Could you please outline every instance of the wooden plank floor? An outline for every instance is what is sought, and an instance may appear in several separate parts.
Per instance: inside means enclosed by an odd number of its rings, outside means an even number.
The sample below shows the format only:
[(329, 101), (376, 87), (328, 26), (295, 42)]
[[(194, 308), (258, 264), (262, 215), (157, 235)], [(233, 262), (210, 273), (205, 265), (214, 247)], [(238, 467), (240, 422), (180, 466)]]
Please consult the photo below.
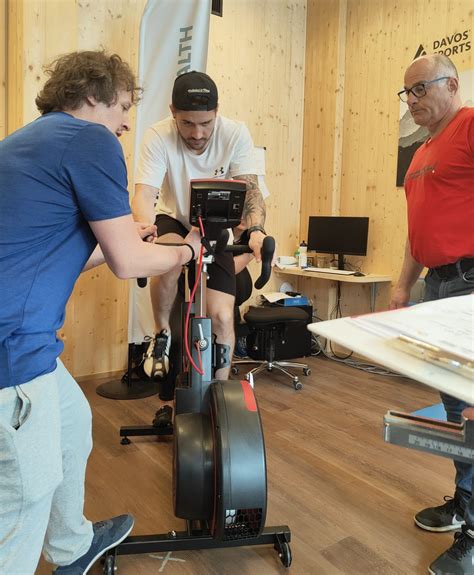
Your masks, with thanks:
[[(441, 502), (443, 495), (453, 493), (452, 461), (385, 444), (382, 437), (382, 418), (388, 408), (411, 411), (439, 402), (437, 394), (421, 384), (401, 378), (383, 377), (365, 373), (316, 356), (309, 359), (312, 375), (302, 378), (304, 389), (297, 392), (283, 375), (265, 374), (257, 377), (256, 390), (264, 425), (268, 471), (268, 506), (267, 525), (289, 524), (292, 532), (293, 575), (414, 575), (426, 573), (428, 564), (450, 545), (452, 535), (427, 533), (413, 526), (413, 514), (425, 506)], [(159, 404), (158, 398), (122, 402), (104, 399), (94, 392), (100, 381), (81, 384), (93, 408), (95, 446), (89, 462), (87, 481), (86, 515), (93, 521), (125, 512), (133, 513), (136, 519), (134, 534), (158, 533), (184, 529), (183, 522), (173, 517), (171, 487), (172, 442), (168, 439), (135, 438), (130, 446), (120, 446), (118, 431), (121, 424), (149, 424)], [(119, 575), (150, 575), (163, 572), (172, 575), (272, 575), (286, 572), (272, 547), (257, 547), (173, 553), (168, 563), (155, 556), (120, 556), (117, 562)], [(52, 568), (42, 561), (36, 575), (50, 574)], [(90, 574), (98, 574), (103, 571), (96, 565)]]

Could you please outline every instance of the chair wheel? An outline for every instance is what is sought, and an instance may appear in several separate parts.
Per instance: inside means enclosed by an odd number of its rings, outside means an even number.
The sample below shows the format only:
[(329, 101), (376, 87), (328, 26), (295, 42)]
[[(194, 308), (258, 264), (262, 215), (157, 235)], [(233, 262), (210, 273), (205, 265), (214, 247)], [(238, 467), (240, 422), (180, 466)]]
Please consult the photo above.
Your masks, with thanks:
[(311, 373), (311, 369), (309, 368), (303, 368), (303, 373), (305, 376), (309, 376)]
[(303, 388), (303, 384), (299, 381), (295, 381), (294, 384), (295, 391), (296, 390), (301, 390)]
[(131, 442), (131, 440), (127, 437), (126, 436), (122, 438), (121, 443), (123, 445), (129, 445)]
[(239, 368), (235, 366), (232, 366), (231, 369), (231, 373), (234, 374), (234, 375), (239, 373)]

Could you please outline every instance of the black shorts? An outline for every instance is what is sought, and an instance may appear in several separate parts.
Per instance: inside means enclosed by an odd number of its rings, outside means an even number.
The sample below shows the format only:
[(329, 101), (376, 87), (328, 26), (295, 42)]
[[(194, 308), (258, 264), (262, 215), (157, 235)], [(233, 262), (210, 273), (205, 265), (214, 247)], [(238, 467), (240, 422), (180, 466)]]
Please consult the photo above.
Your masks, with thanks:
[[(206, 284), (208, 288), (234, 296), (236, 292), (235, 266), (232, 254), (228, 253), (224, 253), (215, 255), (215, 261), (207, 267), (209, 278)], [(157, 214), (155, 222), (158, 237), (171, 233), (177, 234), (184, 238), (188, 233), (188, 231), (181, 222), (165, 214)], [(194, 285), (194, 266), (190, 266), (190, 284)]]

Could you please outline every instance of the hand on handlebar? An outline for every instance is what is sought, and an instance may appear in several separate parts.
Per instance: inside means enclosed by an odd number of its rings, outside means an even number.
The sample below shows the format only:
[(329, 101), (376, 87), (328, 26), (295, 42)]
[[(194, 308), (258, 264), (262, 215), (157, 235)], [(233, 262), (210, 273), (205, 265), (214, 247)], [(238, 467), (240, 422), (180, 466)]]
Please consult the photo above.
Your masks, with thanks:
[(157, 229), (155, 225), (147, 223), (139, 222), (135, 222), (136, 227), (141, 239), (147, 242), (152, 242), (156, 239), (157, 235)]
[(194, 251), (196, 258), (199, 256), (201, 245), (201, 235), (199, 229), (195, 227), (192, 227), (188, 234), (184, 239), (184, 242), (190, 244)]
[[(188, 244), (192, 247), (194, 252), (195, 258), (198, 258), (199, 256), (201, 245), (201, 237), (200, 232), (197, 228), (193, 227), (184, 239), (184, 243)], [(147, 228), (145, 224), (137, 224), (137, 227), (139, 227), (139, 233), (143, 233), (146, 240), (152, 242), (162, 245), (175, 246), (182, 246), (182, 243), (162, 243), (157, 241), (156, 232), (156, 226), (149, 226)], [(137, 278), (137, 282), (140, 288), (144, 288), (147, 284), (147, 278)], [(144, 233), (143, 229), (148, 229), (148, 231), (150, 227), (154, 229), (154, 236)], [(149, 240), (147, 236), (151, 237)], [(191, 250), (185, 250), (188, 252)]]
[(261, 251), (264, 239), (265, 239), (266, 235), (259, 231), (255, 231), (250, 234), (248, 244), (255, 258), (257, 263), (261, 263)]
[[(250, 236), (248, 244), (256, 260), (256, 262), (260, 263), (262, 259), (262, 248), (264, 240), (267, 236), (259, 231), (254, 231)], [(271, 267), (274, 267), (277, 257), (277, 247), (275, 242), (275, 248), (272, 259), (271, 263)]]
[[(261, 273), (254, 284), (257, 289), (261, 289), (267, 282), (271, 276), (272, 264), (274, 261), (275, 241), (273, 237), (269, 236), (264, 236), (264, 238), (261, 249)], [(225, 251), (228, 251), (234, 254), (234, 256), (240, 254), (251, 253), (251, 247), (247, 244), (236, 244), (232, 245), (228, 245)]]

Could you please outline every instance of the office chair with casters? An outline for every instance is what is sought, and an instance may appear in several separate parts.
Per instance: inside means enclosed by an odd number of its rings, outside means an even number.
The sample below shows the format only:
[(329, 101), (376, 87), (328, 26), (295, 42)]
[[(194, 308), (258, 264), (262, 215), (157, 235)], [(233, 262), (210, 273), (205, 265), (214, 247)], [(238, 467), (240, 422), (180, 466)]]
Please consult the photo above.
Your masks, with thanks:
[[(237, 335), (244, 328), (247, 332), (247, 351), (249, 358), (233, 360), (232, 373), (237, 374), (240, 365), (259, 364), (246, 374), (244, 378), (249, 379), (264, 370), (270, 371), (277, 370), (290, 377), (296, 390), (300, 390), (303, 386), (298, 376), (286, 368), (302, 369), (305, 376), (310, 375), (311, 371), (308, 364), (299, 362), (285, 361), (290, 358), (281, 348), (286, 344), (289, 330), (296, 329), (306, 330), (306, 326), (311, 320), (310, 314), (300, 307), (289, 307), (277, 306), (273, 307), (261, 306), (251, 306), (244, 316), (245, 324), (236, 324)], [(246, 269), (237, 276), (237, 291), (236, 301), (239, 305), (249, 298), (248, 287), (251, 282), (249, 273)], [(302, 356), (309, 353), (311, 337), (308, 331), (309, 350), (303, 350)]]

